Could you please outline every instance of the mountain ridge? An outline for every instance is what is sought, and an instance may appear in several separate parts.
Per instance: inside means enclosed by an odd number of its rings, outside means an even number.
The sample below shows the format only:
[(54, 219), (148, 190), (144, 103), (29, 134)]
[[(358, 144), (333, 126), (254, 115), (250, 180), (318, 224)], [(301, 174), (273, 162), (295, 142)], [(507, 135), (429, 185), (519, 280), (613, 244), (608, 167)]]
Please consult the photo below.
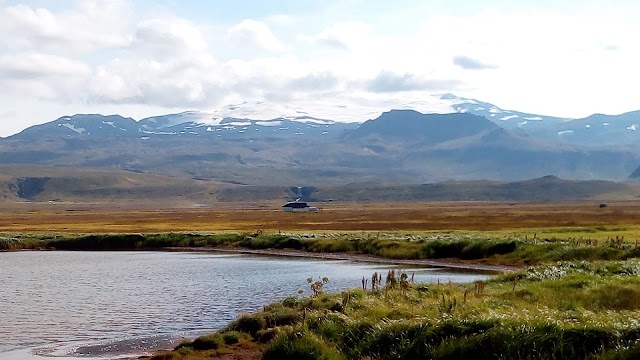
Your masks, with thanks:
[(283, 131), (291, 130), (295, 134), (319, 125), (334, 127), (338, 132), (347, 129), (352, 129), (389, 111), (413, 110), (425, 114), (468, 113), (484, 117), (502, 128), (521, 134), (564, 143), (582, 145), (602, 144), (611, 145), (640, 144), (640, 110), (614, 115), (593, 114), (587, 117), (574, 119), (519, 112), (515, 110), (506, 110), (487, 102), (458, 96), (448, 93), (439, 95), (425, 95), (419, 100), (380, 99), (376, 102), (364, 101), (359, 105), (349, 107), (334, 104), (310, 103), (299, 106), (288, 106), (262, 101), (256, 101), (224, 106), (210, 112), (190, 111), (148, 117), (137, 121), (120, 115), (107, 115), (127, 122), (126, 126), (108, 126), (112, 121), (107, 119), (88, 130), (87, 118), (101, 116), (97, 114), (79, 114), (61, 117), (51, 122), (30, 127), (6, 138), (28, 138), (30, 133), (45, 126), (59, 126), (58, 135), (75, 136), (79, 133), (95, 133), (101, 125), (101, 136), (146, 136), (150, 135), (203, 136), (204, 132), (224, 130), (241, 131), (243, 127), (250, 125), (262, 129), (270, 127)]
[[(31, 127), (18, 134), (0, 140), (0, 163), (123, 169), (136, 172), (188, 177), (234, 184), (276, 184), (289, 185), (311, 181), (315, 183), (340, 184), (356, 181), (412, 183), (479, 179), (516, 181), (550, 174), (569, 179), (594, 179), (617, 180), (625, 179), (639, 166), (640, 156), (633, 138), (628, 144), (613, 147), (605, 141), (592, 141), (587, 145), (574, 141), (564, 141), (567, 136), (554, 135), (559, 126), (569, 126), (576, 121), (534, 120), (540, 124), (536, 131), (528, 132), (521, 127), (499, 126), (517, 118), (504, 120), (506, 111), (486, 107), (488, 103), (470, 100), (475, 110), (441, 114), (424, 114), (412, 109), (395, 109), (383, 112), (378, 117), (359, 124), (324, 120), (299, 111), (294, 117), (265, 120), (210, 117), (196, 111), (152, 117), (137, 121), (117, 115), (82, 114), (62, 117), (51, 122)], [(451, 95), (439, 100), (438, 106), (462, 103), (463, 99)], [(615, 130), (609, 136), (623, 138)], [(553, 136), (537, 136), (545, 131)], [(473, 111), (487, 112), (483, 117)], [(608, 130), (614, 126), (602, 126)]]
[(185, 178), (133, 173), (121, 170), (103, 169), (82, 169), (65, 167), (0, 165), (0, 203), (59, 205), (77, 207), (84, 205), (102, 205), (110, 207), (116, 204), (141, 207), (214, 207), (223, 203), (234, 203), (273, 204), (275, 210), (279, 203), (298, 198), (304, 201), (325, 202), (339, 201), (344, 202), (460, 201), (553, 201), (590, 200), (597, 201), (634, 199), (640, 191), (640, 184), (632, 182), (586, 181), (565, 180), (554, 176), (549, 176), (512, 182), (483, 180), (465, 181), (449, 181), (419, 184), (393, 184), (357, 182), (339, 185), (326, 185), (320, 184), (303, 186), (267, 185), (250, 186), (218, 183)]

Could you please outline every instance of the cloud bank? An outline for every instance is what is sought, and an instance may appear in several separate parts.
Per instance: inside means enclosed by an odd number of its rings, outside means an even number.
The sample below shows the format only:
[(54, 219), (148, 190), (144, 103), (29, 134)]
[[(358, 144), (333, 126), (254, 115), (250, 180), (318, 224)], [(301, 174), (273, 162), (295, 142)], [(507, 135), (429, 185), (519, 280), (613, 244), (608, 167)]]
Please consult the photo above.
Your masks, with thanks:
[[(557, 9), (479, 9), (463, 16), (431, 11), (419, 1), (388, 13), (374, 13), (375, 6), (357, 2), (341, 4), (338, 10), (328, 4), (276, 14), (255, 12), (250, 16), (229, 17), (174, 15), (172, 11), (155, 10), (129, 0), (74, 1), (46, 8), (24, 2), (14, 5), (0, 1), (0, 106), (13, 115), (11, 120), (0, 119), (0, 133), (30, 124), (37, 115), (40, 122), (58, 117), (60, 109), (104, 111), (111, 110), (132, 116), (160, 113), (172, 109), (208, 109), (239, 101), (267, 98), (283, 102), (342, 101), (346, 107), (350, 98), (375, 99), (380, 95), (419, 98), (421, 93), (451, 92), (521, 110), (563, 116), (579, 116), (594, 112), (619, 112), (640, 108), (633, 89), (640, 80), (640, 55), (634, 34), (640, 33), (637, 7), (610, 9), (575, 8), (568, 12)], [(176, 6), (189, 3), (195, 9), (208, 5), (187, 1)]]

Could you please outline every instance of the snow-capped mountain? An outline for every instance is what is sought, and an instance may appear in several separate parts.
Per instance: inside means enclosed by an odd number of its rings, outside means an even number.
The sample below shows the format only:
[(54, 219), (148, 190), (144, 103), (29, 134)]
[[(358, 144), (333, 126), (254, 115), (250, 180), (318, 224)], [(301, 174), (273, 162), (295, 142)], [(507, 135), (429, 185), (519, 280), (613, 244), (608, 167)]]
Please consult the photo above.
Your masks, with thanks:
[[(515, 115), (524, 118), (526, 114), (506, 111), (489, 104), (448, 95), (415, 101), (387, 103), (397, 109), (385, 111), (360, 123), (344, 122), (350, 115), (379, 111), (365, 101), (345, 111), (339, 120), (329, 118), (337, 108), (315, 104), (304, 111), (262, 103), (245, 103), (226, 107), (209, 112), (187, 112), (153, 117), (137, 121), (119, 116), (85, 115), (65, 116), (49, 123), (31, 127), (18, 134), (0, 141), (0, 163), (112, 168), (246, 184), (299, 183), (339, 183), (372, 181), (425, 182), (452, 179), (482, 179), (511, 180), (537, 177), (550, 174), (570, 179), (621, 179), (629, 175), (640, 164), (640, 156), (634, 147), (586, 146), (562, 143), (556, 127), (602, 123), (606, 121), (599, 117), (584, 122), (546, 119), (531, 121), (549, 134), (548, 138), (532, 136), (528, 124), (509, 129), (504, 124), (511, 124), (517, 118), (503, 119)], [(636, 135), (626, 127), (602, 126)], [(623, 117), (609, 120), (625, 125), (631, 119)], [(619, 133), (612, 133), (612, 138), (620, 138)], [(512, 114), (498, 117), (490, 114)]]
[(521, 112), (513, 110), (506, 110), (490, 103), (484, 102), (478, 100), (459, 97), (452, 94), (446, 94), (442, 97), (456, 102), (452, 107), (457, 112), (470, 113), (484, 117), (492, 121), (502, 127), (508, 129), (522, 129), (543, 127), (560, 123), (570, 120), (570, 119), (534, 114)]
[(524, 134), (542, 139), (564, 143), (584, 145), (617, 145), (640, 144), (640, 111), (634, 111), (616, 115), (595, 114), (581, 119), (562, 118), (521, 112), (513, 110), (504, 110), (492, 104), (472, 99), (462, 98), (451, 94), (447, 94), (442, 97), (458, 102), (452, 106), (456, 112), (470, 113), (485, 117), (500, 126), (520, 134)]
[(86, 136), (100, 136), (104, 137), (115, 136), (137, 136), (139, 129), (139, 125), (135, 120), (117, 115), (111, 115), (107, 116), (96, 114), (81, 115), (64, 116), (54, 121), (47, 123), (30, 127), (18, 134), (13, 136), (17, 138), (48, 138)]
[(96, 114), (79, 114), (71, 116), (65, 116), (48, 123), (30, 127), (9, 138), (22, 140), (49, 138), (65, 138), (86, 137), (105, 138), (112, 137), (149, 139), (151, 138), (186, 137), (245, 138), (249, 139), (267, 137), (335, 136), (357, 127), (357, 123), (346, 123), (314, 118), (304, 115), (296, 117), (286, 117), (274, 112), (275, 119), (269, 115), (253, 115), (247, 111), (242, 116), (255, 116), (251, 118), (219, 117), (213, 113), (191, 111), (181, 113), (158, 116), (144, 119), (138, 122), (132, 119), (116, 115), (105, 116)]
[(245, 138), (249, 140), (265, 137), (288, 138), (316, 136), (327, 137), (338, 136), (346, 131), (353, 130), (360, 124), (390, 110), (412, 110), (425, 114), (468, 113), (483, 117), (503, 128), (521, 134), (562, 143), (590, 145), (594, 143), (612, 145), (637, 144), (640, 140), (640, 111), (613, 116), (596, 114), (584, 119), (568, 119), (503, 109), (493, 104), (474, 99), (459, 97), (452, 94), (426, 95), (417, 98), (366, 98), (350, 97), (346, 103), (321, 101), (309, 102), (298, 102), (284, 105), (266, 101), (254, 101), (224, 106), (210, 111), (192, 111), (151, 117), (137, 121), (117, 115), (106, 116), (96, 115), (76, 115), (62, 117), (52, 122), (31, 127), (12, 137), (18, 139), (50, 138), (55, 137), (135, 137), (145, 140), (157, 137)]
[(618, 115), (611, 115), (595, 114), (585, 118), (566, 121), (551, 127), (544, 128), (532, 133), (536, 136), (548, 138), (556, 137), (563, 142), (593, 146), (635, 144), (640, 143), (640, 111), (634, 111)]
[(129, 118), (113, 115), (104, 117), (96, 114), (87, 115), (83, 114), (62, 117), (52, 122), (31, 127), (11, 137), (18, 139), (50, 137), (104, 136), (138, 137), (144, 140), (160, 136), (191, 136), (245, 138), (265, 137), (335, 136), (356, 128), (358, 124), (377, 117), (382, 113), (391, 109), (406, 110), (415, 110), (425, 114), (434, 113), (456, 113), (455, 105), (459, 104), (466, 99), (435, 95), (428, 95), (418, 100), (394, 99), (372, 99), (358, 98), (350, 99), (349, 105), (323, 102), (313, 102), (299, 103), (294, 106), (277, 104), (265, 101), (256, 101), (224, 106), (210, 111), (190, 111), (174, 114), (161, 115), (143, 119), (137, 122)]

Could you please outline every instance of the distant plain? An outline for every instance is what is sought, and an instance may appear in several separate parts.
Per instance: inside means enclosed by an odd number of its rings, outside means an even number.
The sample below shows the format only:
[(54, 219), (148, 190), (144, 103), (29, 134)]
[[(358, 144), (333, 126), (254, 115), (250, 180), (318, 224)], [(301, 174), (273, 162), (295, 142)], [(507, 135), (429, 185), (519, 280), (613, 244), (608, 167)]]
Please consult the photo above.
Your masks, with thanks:
[(154, 208), (143, 202), (123, 202), (115, 204), (33, 203), (21, 203), (5, 204), (0, 212), (0, 232), (34, 232), (89, 233), (182, 232), (259, 231), (313, 232), (394, 231), (418, 232), (431, 231), (490, 231), (497, 233), (545, 236), (550, 233), (560, 232), (566, 237), (574, 233), (578, 236), (591, 237), (620, 235), (629, 239), (640, 234), (640, 201), (625, 201), (609, 202), (605, 208), (600, 208), (600, 203), (593, 201), (580, 201), (549, 203), (479, 202), (354, 203), (334, 202), (317, 203), (321, 210), (316, 213), (285, 213), (280, 210), (281, 201), (228, 203), (208, 208)]

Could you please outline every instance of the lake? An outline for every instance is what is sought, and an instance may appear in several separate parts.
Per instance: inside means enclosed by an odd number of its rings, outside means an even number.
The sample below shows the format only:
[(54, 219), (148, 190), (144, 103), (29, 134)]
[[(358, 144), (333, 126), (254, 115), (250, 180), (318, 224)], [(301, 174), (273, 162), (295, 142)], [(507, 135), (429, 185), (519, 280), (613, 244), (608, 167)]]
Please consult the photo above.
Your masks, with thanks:
[[(332, 291), (361, 286), (362, 276), (370, 278), (373, 272), (385, 272), (395, 266), (339, 261), (191, 252), (18, 252), (0, 253), (0, 360), (42, 359), (46, 356), (98, 358), (102, 359), (142, 354), (150, 350), (171, 346), (182, 338), (193, 336), (222, 327), (242, 312), (254, 311), (271, 302), (291, 296), (298, 296), (298, 290), (303, 289), (308, 296), (311, 292), (305, 279), (327, 276), (330, 280), (325, 289)], [(484, 278), (488, 275), (459, 272), (436, 268), (404, 268), (409, 274), (414, 273), (416, 282), (469, 282)]]

